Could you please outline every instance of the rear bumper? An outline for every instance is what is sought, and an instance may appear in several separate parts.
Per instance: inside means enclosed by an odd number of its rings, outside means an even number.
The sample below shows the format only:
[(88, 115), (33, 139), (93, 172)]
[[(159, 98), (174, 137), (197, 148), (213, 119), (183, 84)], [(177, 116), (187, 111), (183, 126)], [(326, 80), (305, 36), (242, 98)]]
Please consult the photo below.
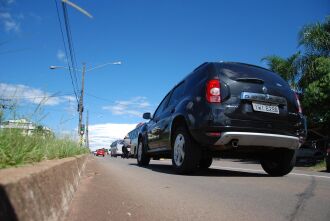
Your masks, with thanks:
[(298, 137), (284, 135), (276, 134), (265, 133), (243, 132), (225, 132), (223, 133), (222, 133), (220, 138), (213, 144), (216, 146), (220, 146), (231, 145), (231, 143), (235, 141), (234, 146), (259, 146), (268, 147), (279, 148), (298, 149), (301, 145), (301, 143)]

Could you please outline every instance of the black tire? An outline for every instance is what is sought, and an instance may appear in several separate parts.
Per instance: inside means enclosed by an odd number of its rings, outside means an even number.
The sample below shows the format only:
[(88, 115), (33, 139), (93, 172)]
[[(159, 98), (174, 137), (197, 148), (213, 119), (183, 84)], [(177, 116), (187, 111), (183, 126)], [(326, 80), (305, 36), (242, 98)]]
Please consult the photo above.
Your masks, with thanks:
[(201, 158), (199, 162), (199, 167), (202, 169), (206, 169), (210, 167), (212, 163), (213, 159), (211, 156), (206, 156), (202, 158)]
[(261, 165), (265, 172), (272, 176), (282, 176), (286, 175), (291, 172), (295, 165), (296, 161), (296, 152), (293, 150), (286, 149), (282, 149), (280, 150), (275, 150), (264, 156), (261, 160)]
[(327, 156), (326, 159), (326, 171), (329, 172), (330, 172), (330, 156)]
[[(200, 154), (201, 152), (199, 147), (196, 143), (191, 137), (186, 128), (187, 127), (181, 126), (176, 129), (173, 134), (172, 138), (172, 164), (176, 172), (180, 174), (189, 174), (195, 172), (198, 168), (200, 158)], [(183, 151), (183, 155), (182, 157), (182, 153)]]
[[(146, 155), (146, 149), (144, 143), (141, 138), (141, 140), (138, 141), (137, 152), (137, 164), (140, 166), (144, 167), (149, 165), (150, 161), (150, 157)], [(139, 152), (140, 151), (142, 152)]]

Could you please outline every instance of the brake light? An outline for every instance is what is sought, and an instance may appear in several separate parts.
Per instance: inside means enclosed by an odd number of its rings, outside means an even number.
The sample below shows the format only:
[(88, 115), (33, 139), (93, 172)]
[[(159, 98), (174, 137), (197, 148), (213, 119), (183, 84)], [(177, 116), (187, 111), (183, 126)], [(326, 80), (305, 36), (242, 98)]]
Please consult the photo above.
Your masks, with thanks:
[(220, 87), (220, 83), (218, 79), (213, 79), (209, 81), (208, 82), (206, 86), (206, 98), (208, 102), (213, 103), (220, 103), (221, 101)]
[(301, 104), (299, 99), (299, 95), (298, 97), (297, 93), (295, 93), (295, 96), (298, 107), (298, 112), (301, 113), (302, 113), (302, 109)]
[(206, 135), (212, 137), (220, 137), (221, 136), (221, 132), (207, 132)]

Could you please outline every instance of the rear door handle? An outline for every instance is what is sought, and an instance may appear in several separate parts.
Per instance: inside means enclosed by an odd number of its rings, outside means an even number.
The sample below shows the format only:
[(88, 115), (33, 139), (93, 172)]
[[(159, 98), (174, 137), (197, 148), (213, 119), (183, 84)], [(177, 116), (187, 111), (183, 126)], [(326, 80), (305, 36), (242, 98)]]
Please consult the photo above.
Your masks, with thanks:
[(171, 110), (171, 114), (173, 114), (175, 112), (175, 108), (174, 108)]

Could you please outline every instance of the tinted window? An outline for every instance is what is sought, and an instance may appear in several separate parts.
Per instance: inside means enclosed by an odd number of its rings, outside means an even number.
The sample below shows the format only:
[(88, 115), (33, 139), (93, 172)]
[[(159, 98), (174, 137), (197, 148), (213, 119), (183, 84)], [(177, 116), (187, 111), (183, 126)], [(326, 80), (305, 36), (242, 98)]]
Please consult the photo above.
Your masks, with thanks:
[(169, 102), (169, 106), (174, 105), (178, 103), (180, 99), (183, 95), (185, 87), (185, 83), (183, 82), (179, 84), (174, 90), (172, 94)]
[(220, 67), (220, 72), (221, 72), (231, 79), (235, 80), (237, 78), (242, 78), (246, 77), (251, 78), (258, 78), (263, 80), (266, 82), (271, 83), (269, 82), (279, 83), (283, 85), (283, 86), (287, 86), (288, 85), (286, 81), (282, 79), (279, 75), (266, 69), (261, 68), (256, 66), (244, 64), (237, 63), (233, 64), (227, 64), (223, 63), (225, 64), (218, 64), (219, 69)]
[(117, 143), (117, 141), (116, 141), (112, 143), (111, 146), (111, 147), (115, 147)]
[(170, 95), (170, 93), (167, 94), (167, 95), (163, 100), (156, 110), (153, 117), (155, 117), (159, 116), (162, 111), (166, 106), (168, 102)]

